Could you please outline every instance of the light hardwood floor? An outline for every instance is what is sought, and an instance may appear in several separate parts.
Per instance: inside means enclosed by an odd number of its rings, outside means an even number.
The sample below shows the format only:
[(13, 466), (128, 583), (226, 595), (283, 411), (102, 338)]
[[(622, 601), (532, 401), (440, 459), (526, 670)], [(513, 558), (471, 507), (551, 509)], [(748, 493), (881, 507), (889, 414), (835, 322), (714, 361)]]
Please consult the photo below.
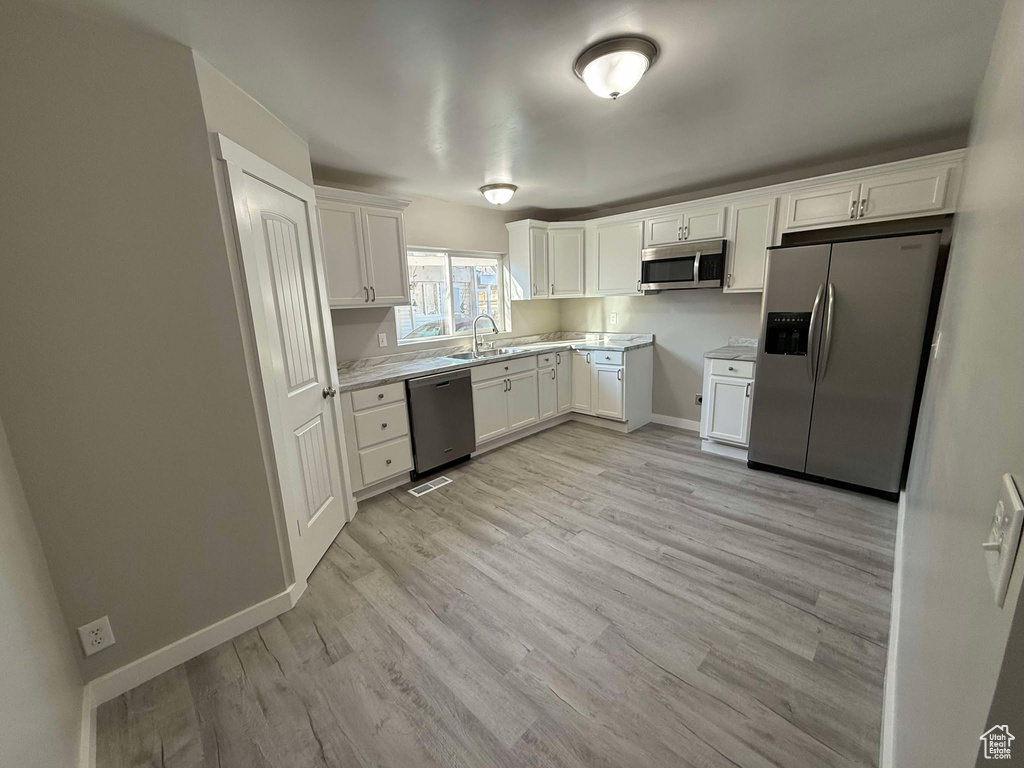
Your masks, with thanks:
[(98, 767), (318, 768), (324, 766), (455, 766), (674, 767), (864, 766), (877, 765), (896, 506), (870, 497), (746, 469), (741, 463), (699, 452), (696, 435), (652, 424), (629, 436), (571, 422), (484, 455), (448, 473), (456, 482), (418, 499), (399, 489), (364, 503), (313, 573), (306, 593), (293, 610), (100, 707), (98, 714)]

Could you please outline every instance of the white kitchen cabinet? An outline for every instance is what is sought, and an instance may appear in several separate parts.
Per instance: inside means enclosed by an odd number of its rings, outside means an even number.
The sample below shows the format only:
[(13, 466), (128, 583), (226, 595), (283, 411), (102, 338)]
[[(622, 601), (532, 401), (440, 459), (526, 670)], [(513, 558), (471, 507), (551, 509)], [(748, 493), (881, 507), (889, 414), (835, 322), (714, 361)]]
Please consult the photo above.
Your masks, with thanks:
[(761, 197), (733, 204), (728, 215), (729, 225), (724, 292), (731, 293), (759, 292), (763, 290), (767, 249), (773, 242), (776, 221), (777, 197)]
[(407, 474), (412, 468), (411, 442), (404, 383), (397, 383), (340, 394), (346, 444), (346, 456), (353, 485), (353, 491), (358, 492), (372, 485)]
[(749, 439), (752, 394), (755, 372), (755, 362), (717, 359), (705, 359), (702, 413), (700, 434), (703, 440), (701, 448), (743, 459)]
[(573, 406), (572, 369), (572, 352), (558, 352), (556, 356), (557, 412), (561, 414), (571, 411)]
[(815, 187), (796, 191), (788, 196), (784, 224), (785, 229), (796, 229), (821, 225), (841, 223), (856, 218), (856, 208), (859, 196), (860, 184), (856, 182), (846, 182), (838, 184)]
[(540, 368), (537, 373), (538, 383), (539, 419), (542, 421), (555, 416), (558, 412), (558, 387), (556, 365), (545, 368)]
[(582, 351), (573, 351), (571, 362), (572, 394), (572, 411), (587, 414), (593, 413), (592, 402), (592, 394), (591, 353)]
[(622, 365), (594, 364), (592, 368), (593, 408), (594, 415), (618, 420), (624, 419), (624, 369)]
[(373, 306), (396, 306), (409, 304), (409, 281), (403, 211), (409, 201), (317, 186), (316, 196), (329, 303), (332, 309)]
[(640, 255), (643, 245), (644, 224), (642, 220), (631, 221), (597, 225), (595, 231), (595, 266), (596, 270), (595, 283), (595, 292), (600, 295), (639, 295), (640, 275)]
[(680, 210), (674, 213), (657, 216), (647, 219), (645, 227), (645, 236), (644, 241), (645, 247), (667, 244), (683, 240), (684, 215)]
[(538, 228), (531, 228), (529, 232), (530, 244), (530, 266), (532, 278), (532, 291), (531, 298), (544, 298), (549, 296), (548, 239), (546, 231)]
[(538, 422), (539, 415), (537, 357), (530, 357), (492, 363), (472, 369), (473, 386), (473, 401), (477, 445), (487, 441)]
[(549, 295), (553, 298), (578, 297), (584, 295), (584, 229), (581, 225), (568, 227), (552, 224), (547, 234), (547, 246), (549, 285)]
[(652, 217), (646, 220), (644, 243), (646, 247), (669, 244), (682, 241), (722, 238), (725, 233), (726, 207), (722, 205), (687, 210), (683, 209), (676, 212)]
[(538, 399), (538, 387), (537, 370), (532, 370), (508, 377), (508, 390), (506, 395), (508, 431), (514, 431), (538, 422), (539, 418)]
[(509, 431), (506, 401), (507, 391), (507, 379), (501, 378), (493, 380), (473, 383), (473, 403), (476, 438), (477, 445), (500, 436)]
[(862, 182), (858, 207), (858, 219), (879, 219), (939, 211), (946, 207), (946, 191), (951, 168), (945, 166), (938, 168), (927, 168), (877, 176)]

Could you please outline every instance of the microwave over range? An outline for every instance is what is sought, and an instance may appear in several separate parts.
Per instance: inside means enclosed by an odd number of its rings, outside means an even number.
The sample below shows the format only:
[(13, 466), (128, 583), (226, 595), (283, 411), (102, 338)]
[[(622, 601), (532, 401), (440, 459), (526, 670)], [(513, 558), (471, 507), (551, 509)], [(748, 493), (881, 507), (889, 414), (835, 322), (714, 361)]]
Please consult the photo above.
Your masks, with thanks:
[(724, 283), (725, 261), (725, 239), (695, 241), (643, 249), (641, 253), (641, 271), (640, 290), (651, 291), (703, 288), (722, 288)]

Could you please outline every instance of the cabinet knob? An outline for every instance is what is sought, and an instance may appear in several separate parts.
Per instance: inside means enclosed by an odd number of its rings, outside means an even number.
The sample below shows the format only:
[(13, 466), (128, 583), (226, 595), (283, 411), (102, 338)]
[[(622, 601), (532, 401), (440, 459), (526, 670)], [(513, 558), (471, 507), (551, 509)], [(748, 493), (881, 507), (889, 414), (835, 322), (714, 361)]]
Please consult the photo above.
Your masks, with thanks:
[(509, 370), (509, 366), (504, 366), (504, 370), (508, 371)]
[(391, 465), (392, 461), (391, 459), (386, 459), (386, 465)]
[(732, 366), (728, 366), (728, 370), (731, 371), (735, 371), (736, 369)]
[(379, 400), (380, 400), (384, 398), (384, 393), (380, 393), (377, 395), (378, 399)]
[(381, 429), (383, 430), (387, 428), (389, 423), (385, 422), (381, 424)]

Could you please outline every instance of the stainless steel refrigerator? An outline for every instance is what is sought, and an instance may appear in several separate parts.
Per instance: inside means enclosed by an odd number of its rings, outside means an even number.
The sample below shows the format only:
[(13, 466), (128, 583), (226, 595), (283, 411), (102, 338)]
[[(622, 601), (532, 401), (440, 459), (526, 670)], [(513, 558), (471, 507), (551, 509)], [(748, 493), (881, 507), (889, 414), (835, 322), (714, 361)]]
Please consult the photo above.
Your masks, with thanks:
[(890, 236), (813, 245), (769, 249), (760, 341), (755, 372), (748, 461), (751, 467), (777, 469), (866, 488), (893, 498), (899, 491), (933, 297), (940, 240), (940, 233)]

